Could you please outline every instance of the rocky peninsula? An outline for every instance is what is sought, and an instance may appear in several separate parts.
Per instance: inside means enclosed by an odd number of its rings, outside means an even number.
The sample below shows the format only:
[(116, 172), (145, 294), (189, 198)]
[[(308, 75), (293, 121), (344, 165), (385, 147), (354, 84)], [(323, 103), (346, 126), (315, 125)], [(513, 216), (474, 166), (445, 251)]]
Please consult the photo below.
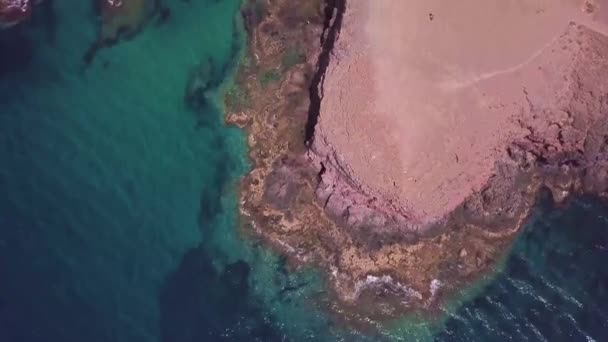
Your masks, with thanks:
[(434, 0), (389, 0), (380, 2), (363, 0), (271, 1), (251, 0), (242, 9), (251, 49), (236, 78), (239, 86), (227, 94), (228, 123), (247, 129), (252, 169), (241, 183), (241, 208), (244, 232), (255, 235), (289, 257), (293, 265), (313, 264), (323, 269), (337, 309), (368, 317), (390, 317), (407, 310), (434, 310), (446, 298), (489, 271), (513, 241), (543, 189), (548, 189), (558, 203), (577, 193), (606, 194), (608, 186), (608, 4), (600, 1), (467, 0), (456, 3)]

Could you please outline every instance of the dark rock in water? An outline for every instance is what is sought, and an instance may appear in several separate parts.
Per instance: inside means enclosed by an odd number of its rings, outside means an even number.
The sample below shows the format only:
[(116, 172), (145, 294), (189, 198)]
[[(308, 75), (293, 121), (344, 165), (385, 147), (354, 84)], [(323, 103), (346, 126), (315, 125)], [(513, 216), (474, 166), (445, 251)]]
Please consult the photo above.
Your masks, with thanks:
[(10, 27), (16, 25), (30, 17), (33, 9), (33, 1), (27, 0), (0, 0), (0, 29)]
[[(205, 228), (205, 224), (214, 220), (217, 215), (221, 213), (222, 207), (222, 195), (227, 184), (228, 184), (231, 173), (231, 166), (230, 161), (223, 159), (218, 162), (216, 169), (215, 177), (213, 181), (214, 187), (205, 188), (201, 191), (198, 216), (201, 226)], [(224, 149), (223, 142), (221, 139), (217, 139), (216, 146), (217, 146), (216, 150), (220, 151)]]
[(204, 108), (208, 102), (208, 95), (207, 93), (210, 88), (211, 69), (212, 67), (210, 59), (205, 62), (200, 64), (190, 75), (186, 86), (185, 97), (185, 103), (190, 109), (198, 111)]
[(241, 260), (226, 266), (223, 272), (219, 272), (213, 267), (210, 257), (203, 247), (198, 247), (185, 254), (179, 267), (167, 280), (160, 294), (161, 318), (161, 334), (164, 342), (184, 342), (226, 340), (233, 341), (244, 340), (276, 341), (280, 340), (280, 333), (265, 321), (263, 312), (249, 299), (249, 280), (250, 268), (248, 264)]
[(92, 62), (96, 54), (101, 47), (102, 46), (98, 44), (94, 44), (87, 50), (83, 56), (83, 62), (85, 66), (89, 66)]
[(121, 41), (130, 40), (136, 36), (152, 21), (158, 16), (159, 21), (163, 23), (170, 17), (170, 10), (166, 7), (161, 6), (160, 0), (97, 0), (96, 10), (100, 18), (100, 25), (97, 39), (91, 45), (83, 57), (84, 62), (86, 67), (90, 64), (99, 50), (104, 47), (111, 46)]
[[(221, 84), (223, 77), (228, 71), (230, 67), (230, 63), (226, 63), (220, 64), (211, 59), (207, 59), (206, 61), (202, 62), (190, 73), (187, 85), (185, 90), (184, 101), (187, 107), (194, 112), (198, 114), (204, 112), (211, 106), (215, 105), (211, 99), (214, 95), (212, 92), (216, 90)], [(198, 116), (197, 126), (206, 126), (218, 123), (219, 119), (216, 117)]]
[(171, 15), (171, 9), (167, 7), (163, 7), (159, 9), (159, 14), (157, 23), (160, 24), (165, 24), (170, 19)]
[[(211, 58), (209, 58), (203, 61), (191, 71), (188, 80), (185, 91), (184, 100), (187, 106), (192, 110), (196, 112), (200, 112), (212, 104), (211, 97), (211, 92), (217, 89), (222, 83), (225, 77), (238, 61), (236, 57), (240, 50), (240, 38), (238, 35), (238, 27), (236, 19), (233, 23), (234, 28), (233, 41), (228, 62), (219, 62)], [(210, 122), (209, 118), (201, 117), (198, 125), (203, 125)]]
[(246, 31), (250, 34), (256, 26), (261, 22), (263, 18), (267, 13), (266, 5), (264, 1), (256, 0), (249, 0), (243, 8), (242, 7), (241, 13), (245, 27)]
[(199, 222), (209, 222), (213, 220), (219, 212), (221, 208), (221, 202), (220, 204), (221, 197), (221, 193), (217, 191), (203, 190), (200, 199), (199, 218)]

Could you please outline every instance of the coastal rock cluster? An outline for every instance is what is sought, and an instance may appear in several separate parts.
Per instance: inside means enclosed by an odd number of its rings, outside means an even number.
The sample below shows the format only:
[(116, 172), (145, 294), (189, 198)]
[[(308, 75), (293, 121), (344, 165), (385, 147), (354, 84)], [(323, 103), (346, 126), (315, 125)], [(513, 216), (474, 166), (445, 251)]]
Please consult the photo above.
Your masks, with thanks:
[[(504, 2), (467, 0), (450, 9), (436, 1), (388, 1), (373, 7), (365, 0), (327, 0), (305, 8), (300, 2), (251, 0), (243, 12), (250, 36), (251, 61), (236, 76), (241, 90), (228, 95), (228, 122), (247, 129), (252, 170), (241, 184), (241, 206), (245, 233), (257, 235), (289, 258), (293, 266), (314, 263), (323, 269), (334, 300), (332, 308), (351, 317), (392, 317), (397, 313), (414, 309), (435, 310), (444, 299), (491, 270), (514, 239), (543, 189), (548, 189), (557, 203), (576, 193), (605, 194), (608, 189), (608, 45), (605, 8), (600, 3), (561, 1), (549, 4), (502, 8)], [(288, 68), (281, 67), (294, 41), (303, 57)], [(266, 81), (268, 73), (281, 73), (271, 82)], [(492, 23), (492, 30), (479, 30), (479, 26)], [(469, 33), (480, 35), (475, 39), (465, 39)], [(530, 31), (543, 21), (541, 29)]]
[(34, 5), (39, 3), (43, 0), (0, 0), (0, 29), (5, 28), (11, 27), (25, 20), (30, 16), (33, 9)]
[[(145, 0), (98, 0), (97, 3), (102, 14), (105, 25), (105, 29), (103, 35), (109, 38), (116, 36), (116, 31), (122, 27), (124, 30), (133, 30), (132, 26), (141, 20), (141, 16), (142, 8), (147, 1)], [(0, 0), (0, 28), (7, 28), (15, 25), (29, 18), (35, 6), (44, 0)]]
[[(94, 0), (90, 2), (96, 10), (99, 16), (99, 29), (97, 38), (84, 54), (83, 59), (86, 65), (90, 64), (99, 50), (105, 46), (112, 45), (123, 39), (130, 39), (142, 30), (145, 25), (155, 18), (159, 24), (165, 23), (170, 16), (171, 12), (169, 8), (163, 5), (160, 0)], [(44, 0), (0, 0), (0, 30), (10, 28), (28, 20), (37, 7)], [(46, 1), (47, 8), (42, 11), (43, 15), (52, 15), (53, 9), (53, 2)]]

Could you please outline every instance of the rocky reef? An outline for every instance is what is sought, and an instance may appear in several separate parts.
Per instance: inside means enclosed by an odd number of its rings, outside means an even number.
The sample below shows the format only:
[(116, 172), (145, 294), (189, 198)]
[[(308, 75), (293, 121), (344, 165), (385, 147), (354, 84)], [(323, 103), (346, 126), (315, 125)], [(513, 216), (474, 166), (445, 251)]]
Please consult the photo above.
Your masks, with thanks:
[[(99, 16), (99, 29), (97, 38), (85, 53), (83, 58), (86, 65), (91, 63), (97, 51), (105, 46), (112, 45), (123, 39), (130, 39), (143, 29), (152, 19), (156, 19), (161, 24), (167, 21), (171, 14), (170, 9), (162, 4), (160, 0), (95, 0), (91, 2)], [(0, 29), (6, 29), (28, 20), (31, 16), (37, 5), (43, 2), (43, 0), (0, 0)], [(47, 10), (52, 8), (52, 2), (48, 2)]]
[(104, 47), (113, 45), (122, 40), (127, 40), (132, 38), (138, 33), (152, 20), (157, 18), (159, 23), (163, 23), (167, 21), (171, 13), (170, 9), (162, 4), (160, 0), (97, 0), (96, 8), (100, 18), (100, 24), (97, 39), (86, 52), (83, 58), (86, 65), (90, 64), (93, 60), (97, 52)]
[(131, 35), (138, 31), (142, 26), (147, 14), (151, 11), (154, 1), (146, 0), (101, 0), (99, 6), (99, 10), (101, 18), (101, 27), (99, 35), (99, 40), (109, 42), (117, 40), (120, 34)]
[[(437, 81), (447, 89), (475, 89), (475, 100), (461, 108), (479, 110), (479, 119), (472, 114), (457, 122), (460, 128), (485, 123), (480, 128), (488, 138), (470, 146), (469, 141), (449, 150), (445, 162), (436, 169), (431, 156), (426, 173), (443, 176), (453, 169), (476, 181), (442, 178), (435, 184), (448, 190), (444, 197), (423, 197), (437, 189), (433, 186), (419, 189), (422, 196), (407, 198), (408, 192), (391, 176), (401, 172), (399, 158), (406, 143), (397, 143), (395, 149), (375, 151), (392, 132), (393, 122), (371, 125), (377, 112), (367, 102), (386, 101), (376, 96), (379, 85), (365, 89), (375, 70), (358, 67), (370, 42), (357, 43), (357, 35), (365, 34), (360, 21), (369, 16), (365, 1), (248, 1), (243, 11), (251, 49), (237, 76), (237, 86), (227, 94), (227, 123), (247, 129), (252, 169), (241, 183), (241, 209), (244, 233), (258, 236), (289, 258), (292, 265), (314, 264), (323, 269), (334, 300), (333, 309), (353, 318), (387, 318), (412, 310), (434, 311), (450, 296), (491, 270), (513, 241), (543, 188), (549, 189), (558, 203), (577, 193), (605, 194), (608, 189), (608, 77), (608, 37), (584, 17), (563, 22), (562, 30), (523, 64), (493, 76), (484, 69), (480, 79), (467, 73), (466, 78)], [(435, 23), (442, 18), (442, 13), (423, 10), (424, 20)], [(476, 137), (480, 130), (460, 131), (448, 126), (449, 134)], [(599, 4), (591, 8), (586, 1), (582, 15), (601, 14)], [(435, 135), (426, 135), (422, 140), (436, 142)], [(361, 108), (372, 108), (370, 112), (357, 114)], [(394, 192), (385, 191), (384, 185), (399, 190)], [(426, 102), (440, 97), (427, 94)]]
[(21, 22), (29, 18), (33, 10), (34, 6), (43, 0), (0, 0), (0, 29), (10, 27), (16, 25)]

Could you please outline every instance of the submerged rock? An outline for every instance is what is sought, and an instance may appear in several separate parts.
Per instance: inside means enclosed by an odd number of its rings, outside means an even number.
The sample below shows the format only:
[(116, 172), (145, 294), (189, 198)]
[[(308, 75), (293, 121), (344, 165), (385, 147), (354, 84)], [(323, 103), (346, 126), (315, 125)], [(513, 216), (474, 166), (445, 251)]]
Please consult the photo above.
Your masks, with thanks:
[(151, 6), (152, 0), (100, 0), (100, 6), (101, 23), (100, 34), (100, 41), (114, 41), (118, 39), (120, 34), (129, 35), (133, 34), (141, 28), (146, 17), (146, 9)]
[(100, 24), (97, 38), (83, 56), (83, 60), (86, 65), (90, 64), (93, 60), (96, 54), (101, 48), (115, 44), (121, 40), (132, 38), (143, 29), (146, 24), (155, 16), (160, 13), (162, 23), (168, 19), (169, 11), (166, 7), (161, 7), (158, 0), (97, 0), (97, 8), (100, 18)]
[(43, 0), (0, 0), (0, 29), (10, 27), (16, 25), (21, 22), (24, 21), (30, 17), (33, 10), (34, 5), (39, 3)]

